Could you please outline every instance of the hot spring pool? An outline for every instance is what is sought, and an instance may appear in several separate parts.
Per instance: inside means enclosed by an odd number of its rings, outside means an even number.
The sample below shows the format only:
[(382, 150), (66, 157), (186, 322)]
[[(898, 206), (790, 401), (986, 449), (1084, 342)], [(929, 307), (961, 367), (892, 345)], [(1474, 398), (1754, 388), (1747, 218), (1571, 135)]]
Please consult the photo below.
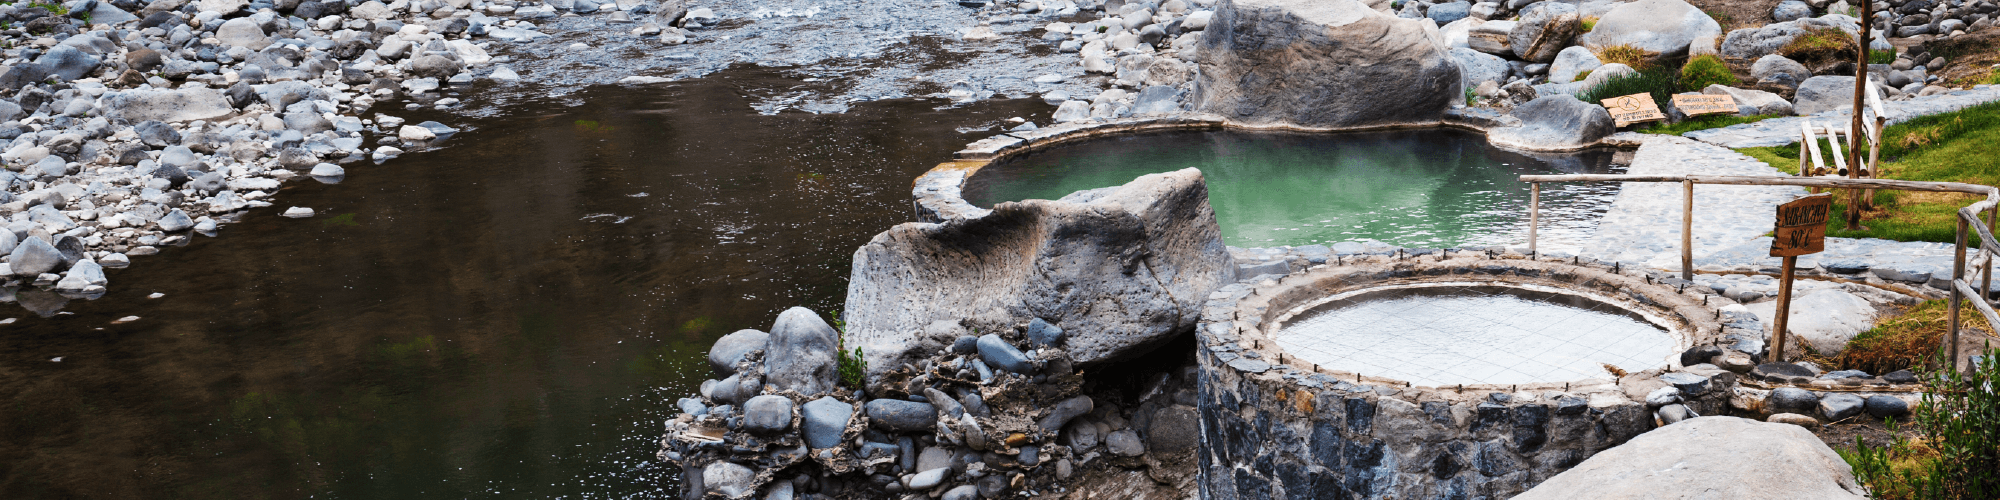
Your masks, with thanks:
[[(1006, 201), (1060, 198), (1075, 191), (1120, 185), (1142, 175), (1196, 167), (1203, 172), (1226, 243), (1246, 247), (1319, 244), (1365, 239), (1411, 247), (1443, 247), (1524, 244), (1530, 187), (1516, 179), (1521, 174), (1590, 173), (1623, 173), (1611, 150), (1529, 155), (1495, 148), (1475, 133), (1451, 129), (1324, 134), (1222, 131), (1178, 131), (1134, 134), (1063, 145), (1011, 157), (982, 168), (967, 181), (964, 197), (982, 208)], [(1608, 183), (1545, 184), (1543, 194), (1542, 248), (1561, 250), (1579, 245), (1614, 198), (1619, 186)]]

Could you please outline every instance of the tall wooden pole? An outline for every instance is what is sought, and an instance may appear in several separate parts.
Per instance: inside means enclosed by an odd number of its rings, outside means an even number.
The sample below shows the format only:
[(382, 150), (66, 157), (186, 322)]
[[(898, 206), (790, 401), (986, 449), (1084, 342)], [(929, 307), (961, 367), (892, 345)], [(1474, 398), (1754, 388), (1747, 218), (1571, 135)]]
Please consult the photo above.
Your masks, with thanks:
[(1538, 213), (1540, 188), (1539, 183), (1531, 183), (1530, 218), (1530, 227), (1528, 228), (1529, 250), (1530, 255), (1535, 255), (1537, 251), (1538, 221), (1539, 215)]
[[(1861, 0), (1861, 23), (1860, 44), (1857, 57), (1850, 137), (1852, 142), (1848, 152), (1852, 161), (1848, 162), (1848, 177), (1852, 179), (1859, 178), (1860, 169), (1867, 164), (1861, 152), (1864, 130), (1863, 110), (1866, 109), (1865, 92), (1869, 83), (1868, 77), (1873, 26), (1872, 13), (1872, 0)], [(1846, 212), (1847, 223), (1846, 230), (1853, 231), (1860, 230), (1860, 209), (1862, 189), (1849, 189), (1849, 199)]]
[[(1954, 381), (1960, 374), (1958, 369), (1959, 351), (1959, 311), (1964, 298), (1956, 285), (1952, 285), (1950, 292), (1950, 306), (1948, 310), (1950, 366)], [(1964, 214), (1955, 214), (1957, 235), (1952, 281), (1963, 279), (1969, 224)]]
[(1692, 180), (1682, 180), (1684, 191), (1681, 258), (1682, 268), (1682, 279), (1692, 281), (1693, 277), (1692, 260), (1692, 240), (1691, 233), (1694, 190), (1694, 184)]
[(1782, 268), (1776, 316), (1772, 332), (1771, 351), (1771, 358), (1768, 362), (1784, 362), (1784, 351), (1794, 276), (1795, 256), (1782, 257)]

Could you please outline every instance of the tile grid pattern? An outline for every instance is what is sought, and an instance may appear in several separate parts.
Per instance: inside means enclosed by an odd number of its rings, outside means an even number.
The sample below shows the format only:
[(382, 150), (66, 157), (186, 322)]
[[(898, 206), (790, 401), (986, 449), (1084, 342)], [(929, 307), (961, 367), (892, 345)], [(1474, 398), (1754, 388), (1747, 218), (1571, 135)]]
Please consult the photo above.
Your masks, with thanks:
[(1664, 330), (1621, 314), (1613, 305), (1588, 300), (1582, 308), (1527, 299), (1490, 287), (1436, 287), (1392, 297), (1369, 294), (1326, 303), (1288, 323), (1275, 340), (1286, 352), (1324, 368), (1403, 380), (1421, 385), (1550, 383), (1612, 376), (1601, 364), (1608, 363), (1631, 372), (1659, 366), (1674, 351), (1675, 342)]

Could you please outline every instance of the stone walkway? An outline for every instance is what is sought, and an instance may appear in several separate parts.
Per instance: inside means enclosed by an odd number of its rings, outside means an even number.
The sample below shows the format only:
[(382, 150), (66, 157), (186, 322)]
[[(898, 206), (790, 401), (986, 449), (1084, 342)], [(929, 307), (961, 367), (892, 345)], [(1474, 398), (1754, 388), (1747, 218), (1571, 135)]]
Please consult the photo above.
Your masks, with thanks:
[[(1775, 118), (1753, 123), (1684, 133), (1686, 137), (1729, 148), (1781, 146), (1797, 142), (1802, 120), (1811, 120), (1816, 124), (1849, 124), (1852, 114), (1844, 109), (1824, 112), (1808, 117)], [(1920, 116), (1950, 112), (1989, 102), (2000, 101), (2000, 85), (1979, 85), (1970, 90), (1961, 90), (1903, 101), (1884, 101), (1883, 105), (1889, 116), (1889, 124), (1893, 125)]]
[[(1626, 183), (1582, 254), (1605, 260), (1635, 263), (1658, 269), (1679, 269), (1683, 196), (1679, 183)], [(1805, 194), (1804, 188), (1788, 186), (1737, 186), (1699, 185), (1695, 187), (1694, 255), (1698, 260), (1772, 231), (1775, 206)], [(1633, 175), (1684, 175), (1691, 174), (1757, 176), (1784, 175), (1760, 161), (1728, 149), (1680, 137), (1654, 136), (1639, 148), (1627, 173)]]

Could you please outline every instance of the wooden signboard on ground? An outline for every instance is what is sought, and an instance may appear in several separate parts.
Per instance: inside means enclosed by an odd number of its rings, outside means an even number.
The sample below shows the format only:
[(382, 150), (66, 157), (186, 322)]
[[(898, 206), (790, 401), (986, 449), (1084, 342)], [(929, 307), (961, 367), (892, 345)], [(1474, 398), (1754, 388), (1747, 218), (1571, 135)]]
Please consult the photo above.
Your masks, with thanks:
[(1736, 113), (1740, 110), (1732, 97), (1727, 95), (1689, 95), (1682, 94), (1672, 96), (1672, 105), (1688, 116), (1694, 116), (1710, 114)]
[(1665, 116), (1648, 93), (1641, 93), (1611, 98), (1601, 101), (1614, 120), (1616, 127), (1623, 127), (1637, 123), (1665, 120)]
[(1783, 258), (1775, 322), (1772, 331), (1770, 358), (1778, 363), (1783, 361), (1796, 261), (1797, 256), (1818, 253), (1824, 250), (1825, 229), (1830, 211), (1831, 193), (1823, 193), (1800, 198), (1778, 206), (1773, 240), (1769, 255)]

